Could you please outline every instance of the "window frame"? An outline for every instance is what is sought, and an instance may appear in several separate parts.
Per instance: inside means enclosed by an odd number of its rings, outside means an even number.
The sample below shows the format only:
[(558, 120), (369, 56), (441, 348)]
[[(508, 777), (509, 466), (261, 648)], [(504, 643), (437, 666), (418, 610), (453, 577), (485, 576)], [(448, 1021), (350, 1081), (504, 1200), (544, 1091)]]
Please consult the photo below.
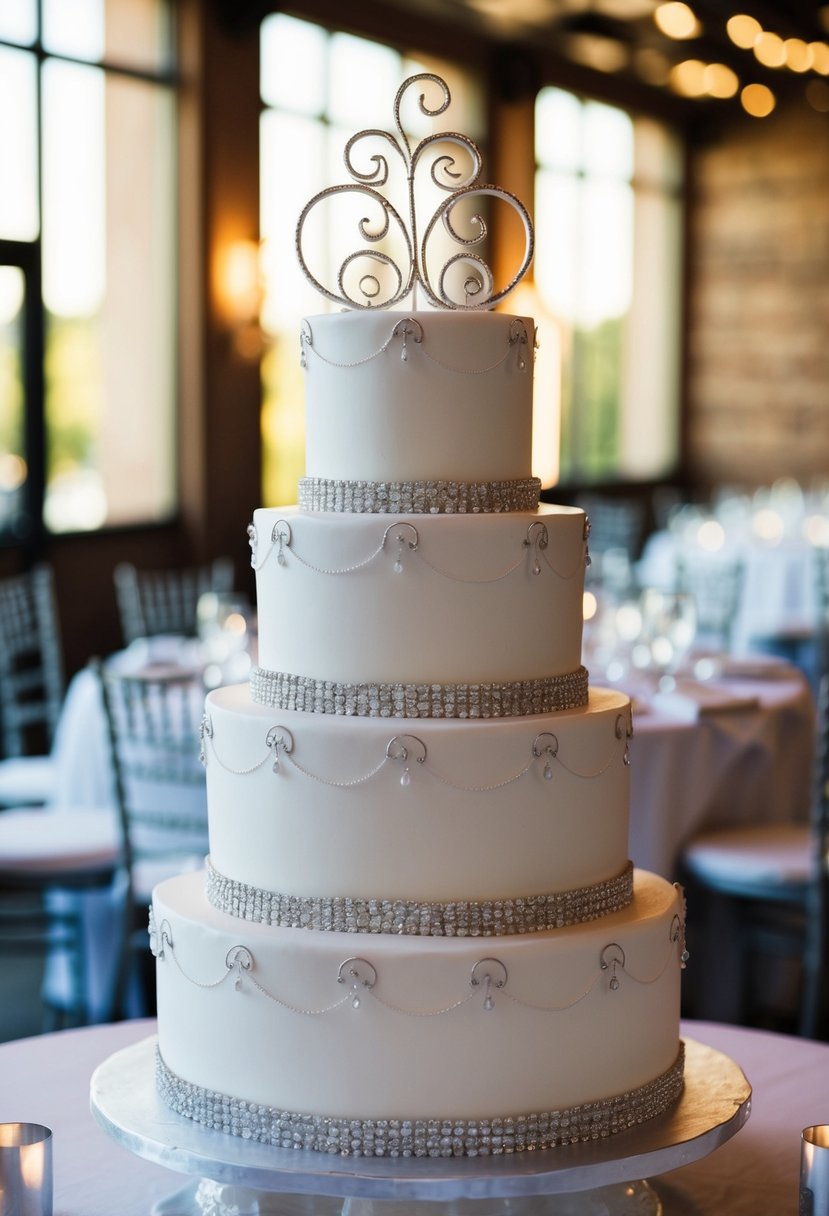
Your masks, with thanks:
[[(166, 26), (165, 41), (169, 51), (166, 64), (154, 69), (126, 64), (108, 56), (96, 60), (47, 49), (43, 41), (42, 7), (36, 6), (37, 34), (33, 42), (17, 43), (0, 36), (0, 48), (31, 55), (35, 64), (36, 175), (37, 232), (30, 242), (0, 237), (0, 264), (21, 268), (25, 278), (23, 361), (24, 440), (27, 475), (23, 488), (21, 510), (5, 527), (0, 521), (0, 550), (23, 546), (38, 552), (47, 540), (166, 527), (181, 513), (181, 487), (178, 473), (173, 487), (175, 506), (169, 518), (106, 523), (97, 528), (52, 532), (43, 518), (47, 486), (48, 442), (46, 411), (46, 311), (43, 295), (42, 251), (43, 187), (43, 69), (48, 61), (98, 69), (104, 74), (164, 88), (179, 96), (184, 82), (178, 64), (180, 50), (174, 0), (161, 0), (161, 14)], [(181, 220), (177, 123), (172, 134), (175, 142), (173, 190), (170, 219), (173, 242), (178, 245)], [(171, 297), (177, 332), (181, 324), (178, 267), (172, 267)], [(173, 389), (178, 387), (180, 374), (177, 364), (172, 367)], [(173, 429), (178, 433), (178, 418), (173, 419)]]

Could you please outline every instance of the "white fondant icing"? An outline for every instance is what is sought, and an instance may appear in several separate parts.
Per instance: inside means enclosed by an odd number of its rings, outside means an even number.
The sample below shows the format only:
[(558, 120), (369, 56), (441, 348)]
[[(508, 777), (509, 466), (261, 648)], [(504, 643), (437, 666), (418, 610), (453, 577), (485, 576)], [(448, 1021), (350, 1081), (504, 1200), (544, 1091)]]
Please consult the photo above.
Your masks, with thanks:
[[(529, 344), (510, 345), (510, 329), (515, 318), (501, 313), (418, 312), (414, 313), (367, 311), (308, 318), (314, 344), (306, 356), (306, 472), (309, 477), (386, 481), (426, 479), (501, 480), (531, 476), (531, 453), (534, 323), (524, 318)], [(387, 343), (397, 322), (412, 315), (422, 327), (422, 343), (407, 338), (407, 360), (402, 360), (402, 342), (397, 338), (380, 354), (375, 354)]]
[[(211, 908), (204, 898), (204, 875), (185, 875), (159, 885), (153, 898), (156, 923), (167, 920), (172, 944), (158, 963), (159, 1046), (167, 1067), (184, 1080), (253, 1102), (319, 1114), (383, 1118), (439, 1116), (471, 1118), (555, 1108), (614, 1096), (656, 1078), (674, 1063), (679, 1049), (679, 956), (671, 925), (682, 909), (679, 893), (663, 879), (639, 871), (631, 908), (591, 924), (521, 937), (477, 939), (373, 937), (272, 928), (241, 922)], [(353, 1008), (350, 988), (336, 982), (341, 965), (356, 954), (377, 972), (372, 989), (359, 988), (359, 1007)], [(496, 958), (506, 970), (507, 984), (491, 989), (492, 1009), (485, 1009), (485, 985), (471, 986), (472, 967), (484, 958)], [(226, 969), (226, 954), (240, 944), (249, 951), (253, 964), (236, 989), (237, 971)], [(621, 945), (626, 963), (617, 969), (618, 989), (610, 989), (611, 970), (601, 970), (602, 953), (609, 944)]]

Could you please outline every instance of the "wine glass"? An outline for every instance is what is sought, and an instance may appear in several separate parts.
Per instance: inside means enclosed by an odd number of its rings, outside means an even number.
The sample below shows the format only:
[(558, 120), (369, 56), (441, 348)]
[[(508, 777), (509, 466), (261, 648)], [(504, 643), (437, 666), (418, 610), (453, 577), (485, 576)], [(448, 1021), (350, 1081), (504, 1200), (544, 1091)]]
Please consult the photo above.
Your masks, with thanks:
[(697, 624), (696, 604), (693, 596), (689, 592), (661, 590), (649, 588), (642, 595), (642, 640), (648, 648), (650, 669), (655, 673), (659, 691), (666, 692), (673, 691), (676, 685), (675, 674), (693, 646)]
[(231, 594), (205, 592), (199, 598), (197, 606), (197, 627), (202, 653), (204, 683), (211, 689), (225, 683), (244, 679), (250, 667), (250, 660), (247, 652), (249, 607), (242, 597)]

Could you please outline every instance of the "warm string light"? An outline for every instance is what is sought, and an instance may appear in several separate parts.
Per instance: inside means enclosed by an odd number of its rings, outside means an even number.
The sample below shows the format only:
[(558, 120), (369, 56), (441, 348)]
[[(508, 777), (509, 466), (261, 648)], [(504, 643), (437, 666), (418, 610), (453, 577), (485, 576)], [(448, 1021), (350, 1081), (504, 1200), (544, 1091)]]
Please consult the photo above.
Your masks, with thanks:
[[(829, 45), (820, 41), (807, 41), (801, 38), (785, 38), (772, 29), (763, 29), (762, 24), (748, 13), (737, 12), (726, 21), (727, 36), (740, 50), (750, 51), (756, 62), (773, 71), (787, 71), (802, 75), (812, 72), (829, 76)], [(665, 77), (672, 90), (684, 97), (712, 97), (725, 99), (739, 95), (741, 105), (752, 118), (766, 118), (777, 105), (777, 98), (768, 85), (751, 82), (740, 88), (739, 75), (723, 63), (710, 63), (690, 58), (672, 67)], [(690, 5), (670, 2), (656, 7), (653, 20), (663, 35), (678, 40), (696, 38), (704, 30)], [(806, 99), (820, 114), (829, 112), (829, 89), (822, 88), (822, 80), (809, 80), (806, 89)]]

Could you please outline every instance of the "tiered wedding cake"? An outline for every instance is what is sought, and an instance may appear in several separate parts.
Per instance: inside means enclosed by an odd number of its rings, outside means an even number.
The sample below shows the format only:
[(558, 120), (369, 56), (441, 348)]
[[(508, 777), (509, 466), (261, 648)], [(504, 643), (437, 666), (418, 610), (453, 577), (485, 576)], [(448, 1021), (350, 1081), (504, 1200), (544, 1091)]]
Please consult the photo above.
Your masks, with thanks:
[(580, 653), (587, 520), (578, 509), (542, 505), (530, 469), (534, 329), (532, 320), (472, 308), (387, 313), (374, 307), (302, 322), (302, 359), (307, 371), (307, 470), (297, 507), (257, 510), (249, 532), (257, 583), (260, 664), (248, 685), (210, 693), (203, 728), (210, 829), (208, 870), (162, 883), (153, 896), (151, 935), (158, 962), (159, 1090), (173, 1109), (213, 1128), (283, 1146), (343, 1153), (442, 1156), (516, 1151), (605, 1136), (667, 1110), (682, 1089), (683, 1056), (678, 1031), (684, 920), (682, 892), (659, 877), (633, 870), (627, 858), (630, 703), (621, 693), (588, 688)]

